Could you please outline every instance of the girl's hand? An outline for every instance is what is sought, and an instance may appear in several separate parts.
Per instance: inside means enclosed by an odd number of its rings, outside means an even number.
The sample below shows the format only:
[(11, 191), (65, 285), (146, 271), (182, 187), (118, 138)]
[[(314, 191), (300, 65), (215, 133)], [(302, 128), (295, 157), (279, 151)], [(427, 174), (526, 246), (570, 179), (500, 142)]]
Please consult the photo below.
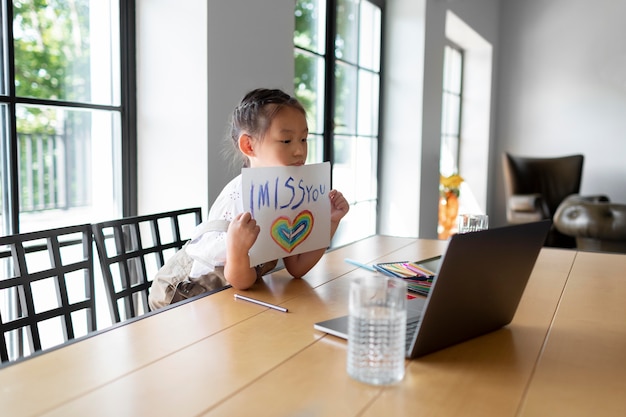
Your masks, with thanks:
[(336, 190), (331, 190), (329, 194), (330, 201), (331, 205), (331, 222), (337, 223), (348, 213), (349, 209), (349, 205), (342, 193)]
[[(319, 260), (325, 252), (325, 248), (290, 256), (283, 258), (284, 263), (287, 270), (293, 277), (299, 278), (305, 275)], [(331, 210), (331, 240), (334, 235), (339, 225), (340, 220), (346, 215), (349, 210), (349, 205), (343, 194), (335, 190), (331, 190), (329, 194)]]
[(228, 250), (238, 254), (247, 254), (255, 242), (260, 232), (260, 228), (249, 212), (245, 212), (236, 216), (231, 222), (227, 231), (227, 244), (230, 250)]
[(255, 269), (250, 267), (249, 251), (259, 235), (260, 228), (249, 212), (238, 214), (231, 222), (228, 228), (226, 240), (227, 250), (226, 261), (224, 267), (224, 274), (227, 281), (236, 289), (248, 289), (253, 285), (257, 278)]

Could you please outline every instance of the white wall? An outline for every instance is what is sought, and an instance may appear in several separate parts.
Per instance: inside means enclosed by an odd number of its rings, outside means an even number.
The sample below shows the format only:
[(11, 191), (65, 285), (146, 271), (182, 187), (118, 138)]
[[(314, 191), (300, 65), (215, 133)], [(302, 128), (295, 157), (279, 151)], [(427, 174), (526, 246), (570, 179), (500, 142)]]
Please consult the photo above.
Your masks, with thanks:
[[(606, 193), (614, 201), (626, 203), (626, 48), (625, 1), (599, 0), (591, 2), (584, 0), (502, 0), (502, 32), (500, 58), (500, 76), (498, 87), (497, 154), (506, 151), (527, 156), (557, 156), (576, 153), (584, 153), (585, 159), (581, 193), (586, 194)], [(496, 162), (497, 173), (492, 204), (494, 225), (505, 222), (504, 191), (499, 158)]]
[[(622, 24), (626, 3), (609, 0), (406, 0), (387, 0), (383, 139), (385, 146), (381, 151), (380, 231), (384, 233), (426, 237), (436, 237), (442, 57), (446, 10), (452, 11), (494, 47), (494, 82), (490, 128), (489, 186), (487, 196), (491, 226), (504, 224), (504, 202), (500, 155), (504, 150), (527, 155), (559, 155), (580, 152), (586, 155), (582, 193), (608, 193), (615, 201), (626, 202), (626, 137), (626, 25)], [(230, 112), (246, 91), (259, 85), (293, 90), (293, 0), (137, 0), (138, 31), (139, 179), (139, 208), (141, 213), (200, 204), (206, 211), (225, 183), (237, 172), (222, 155)]]
[(493, 46), (465, 22), (449, 10), (446, 15), (446, 37), (463, 49), (463, 56), (462, 105), (459, 160), (459, 170), (464, 180), (461, 188), (459, 213), (486, 213), (489, 181), (488, 182), (491, 132), (493, 68)]
[(288, 0), (137, 0), (138, 118), (138, 208), (140, 214), (201, 205), (204, 215), (225, 184), (238, 173), (224, 153), (230, 114), (245, 93), (255, 87), (276, 87), (293, 92), (293, 53), (294, 1)]
[(383, 122), (381, 126), (381, 141), (383, 145), (379, 155), (380, 172), (379, 170), (379, 231), (384, 234), (400, 236), (418, 236), (421, 195), (420, 189), (422, 150), (422, 141), (421, 137), (423, 104), (422, 100), (424, 79), (424, 37), (426, 0), (393, 0), (387, 3), (385, 25), (386, 35), (383, 75)]
[(204, 214), (208, 213), (206, 191), (208, 186), (207, 165), (207, 47), (207, 5), (205, 0), (136, 0), (137, 41), (137, 114), (138, 154), (138, 214), (145, 214), (196, 206), (202, 207)]
[[(499, 19), (499, 0), (388, 0), (387, 5), (385, 56), (383, 145), (381, 152), (380, 232), (385, 234), (437, 238), (440, 137), (443, 54), (446, 36), (445, 28), (447, 9), (452, 11), (490, 44), (497, 46)], [(492, 141), (492, 129), (487, 126), (489, 142)], [(490, 121), (494, 119), (492, 104)]]
[[(257, 87), (275, 87), (293, 91), (293, 52), (294, 4), (292, 0), (218, 0), (207, 2), (199, 0), (137, 0), (138, 42), (138, 181), (140, 214), (195, 205), (203, 206), (204, 215), (222, 188), (239, 171), (224, 154), (228, 141), (228, 121), (233, 108), (247, 90)], [(442, 56), (445, 36), (445, 13), (449, 7), (487, 39), (493, 39), (498, 20), (496, 0), (449, 1), (433, 0), (422, 0), (389, 0), (387, 4), (387, 40), (385, 57), (383, 147), (381, 157), (380, 231), (387, 234), (436, 237)]]
[(295, 21), (294, 14), (295, 1), (291, 0), (218, 0), (208, 2), (208, 119), (204, 116), (208, 123), (208, 201), (211, 205), (225, 184), (240, 172), (240, 167), (233, 167), (232, 160), (224, 156), (224, 148), (230, 145), (228, 135), (230, 115), (246, 92), (258, 87), (279, 88), (293, 95), (294, 85), (294, 52), (293, 37)]

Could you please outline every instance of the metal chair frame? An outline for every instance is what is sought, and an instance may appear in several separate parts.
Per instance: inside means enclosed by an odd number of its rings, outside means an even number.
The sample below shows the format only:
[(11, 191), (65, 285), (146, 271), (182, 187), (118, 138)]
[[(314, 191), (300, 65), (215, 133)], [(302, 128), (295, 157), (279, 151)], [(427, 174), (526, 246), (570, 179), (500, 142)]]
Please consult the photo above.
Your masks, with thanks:
[[(181, 218), (192, 216), (195, 221), (194, 227), (202, 221), (201, 208), (197, 207), (148, 215), (136, 216), (92, 224), (93, 232), (109, 302), (112, 322), (117, 323), (149, 312), (148, 298), (153, 273), (163, 266), (169, 255), (180, 249), (192, 236), (181, 236)], [(166, 236), (164, 223), (170, 227), (170, 234)], [(148, 266), (153, 266), (153, 271), (149, 270)]]
[[(93, 250), (91, 224), (84, 224), (0, 237), (0, 261), (3, 267), (0, 273), (0, 295), (6, 303), (0, 316), (0, 361), (5, 362), (15, 360), (48, 348), (42, 344), (42, 332), (40, 327), (43, 322), (56, 319), (61, 324), (64, 342), (80, 336), (76, 334), (77, 314), (82, 312), (86, 316), (79, 318), (86, 323), (86, 333), (96, 330), (96, 316), (95, 312)], [(51, 279), (54, 286), (57, 307), (44, 310), (42, 304), (36, 305), (43, 290), (38, 286), (49, 285)], [(84, 292), (78, 301), (76, 291), (68, 292), (68, 280), (73, 278), (75, 274), (84, 280), (83, 287)], [(41, 256), (48, 254), (49, 264), (43, 270)], [(50, 302), (52, 295), (46, 292), (46, 302)]]

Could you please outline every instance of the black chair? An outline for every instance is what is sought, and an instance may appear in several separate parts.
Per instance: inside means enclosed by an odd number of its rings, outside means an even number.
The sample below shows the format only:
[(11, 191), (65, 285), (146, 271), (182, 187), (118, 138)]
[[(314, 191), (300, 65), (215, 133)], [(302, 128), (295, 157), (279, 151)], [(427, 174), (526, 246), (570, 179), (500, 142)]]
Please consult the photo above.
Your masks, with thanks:
[[(582, 178), (584, 155), (573, 155), (549, 158), (521, 157), (503, 153), (503, 163), (505, 186), (507, 221), (512, 224), (516, 224), (537, 221), (545, 219), (552, 219), (560, 203), (570, 195), (579, 193)], [(546, 246), (572, 248), (576, 245), (574, 239), (561, 233), (553, 227), (546, 240)]]
[(93, 232), (109, 302), (112, 322), (117, 323), (149, 312), (148, 297), (152, 279), (167, 259), (183, 246), (190, 238), (193, 230), (202, 220), (200, 207), (154, 214), (130, 217), (93, 224)]
[(0, 301), (0, 336), (0, 358), (2, 362), (12, 361), (61, 344), (94, 331), (96, 327), (92, 233), (90, 224), (66, 227), (0, 237)]

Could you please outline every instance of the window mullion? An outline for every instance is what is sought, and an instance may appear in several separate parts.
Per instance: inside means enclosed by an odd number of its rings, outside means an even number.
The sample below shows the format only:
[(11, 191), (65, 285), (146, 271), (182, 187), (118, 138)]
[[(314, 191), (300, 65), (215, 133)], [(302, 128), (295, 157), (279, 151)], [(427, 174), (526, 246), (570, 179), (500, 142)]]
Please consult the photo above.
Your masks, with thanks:
[(458, 96), (459, 104), (458, 120), (457, 133), (457, 148), (460, 150), (457, 153), (457, 159), (456, 163), (460, 170), (460, 151), (462, 148), (461, 141), (462, 143), (462, 137), (461, 133), (463, 116), (463, 97), (464, 81), (463, 77), (465, 64), (465, 55), (464, 50), (459, 49), (461, 62), (460, 65), (460, 81), (459, 79), (460, 87)]
[[(19, 181), (13, 180), (19, 178), (19, 171), (18, 160), (19, 156), (17, 134), (16, 111), (16, 102), (12, 99), (7, 103), (6, 122), (4, 128), (8, 128), (8, 139), (7, 148), (8, 168), (3, 179), (7, 190), (6, 200), (2, 215), (5, 223), (4, 226), (4, 235), (19, 233)], [(4, 29), (6, 42), (3, 46), (6, 50), (4, 69), (6, 70), (4, 83), (7, 90), (7, 96), (14, 99), (16, 91), (15, 82), (14, 45), (13, 28), (12, 24), (13, 20), (13, 1), (5, 1), (4, 6), (6, 12), (4, 16), (6, 21), (2, 22)]]
[[(335, 72), (336, 68), (335, 45), (337, 26), (336, 20), (337, 18), (337, 0), (329, 0), (327, 8), (326, 45), (326, 58), (325, 62), (326, 80), (326, 85), (324, 109), (325, 114), (324, 119), (324, 161), (330, 161), (333, 165), (334, 159), (334, 155), (333, 144), (335, 125), (334, 121), (335, 117), (334, 102), (335, 104)], [(332, 180), (332, 168), (331, 170), (331, 182)]]
[(121, 102), (123, 110), (121, 114), (122, 134), (121, 152), (123, 156), (121, 169), (122, 181), (122, 210), (124, 216), (132, 216), (137, 214), (138, 207), (137, 196), (137, 146), (136, 113), (136, 58), (135, 15), (135, 0), (120, 1), (120, 20), (121, 42), (126, 49), (121, 55)]

